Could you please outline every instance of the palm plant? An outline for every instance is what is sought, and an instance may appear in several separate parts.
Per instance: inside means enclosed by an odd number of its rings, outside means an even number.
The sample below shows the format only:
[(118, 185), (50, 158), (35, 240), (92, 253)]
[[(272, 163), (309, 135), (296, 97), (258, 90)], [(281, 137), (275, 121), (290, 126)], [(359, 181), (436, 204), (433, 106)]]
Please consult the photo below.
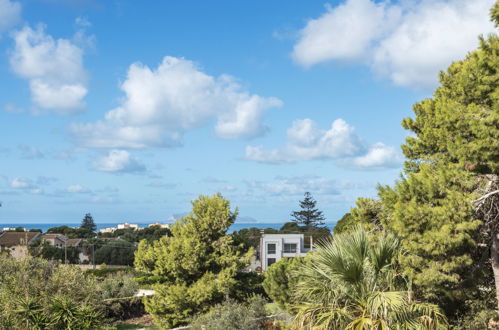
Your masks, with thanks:
[(400, 241), (390, 234), (371, 235), (359, 226), (352, 232), (334, 236), (332, 240), (320, 244), (317, 250), (310, 256), (311, 260), (302, 268), (297, 270), (295, 275), (301, 278), (296, 289), (296, 301), (304, 302), (296, 307), (298, 312), (294, 324), (297, 329), (437, 329), (446, 328), (446, 320), (436, 305), (418, 302), (414, 300), (409, 289), (409, 283), (399, 270), (397, 259), (401, 252)]

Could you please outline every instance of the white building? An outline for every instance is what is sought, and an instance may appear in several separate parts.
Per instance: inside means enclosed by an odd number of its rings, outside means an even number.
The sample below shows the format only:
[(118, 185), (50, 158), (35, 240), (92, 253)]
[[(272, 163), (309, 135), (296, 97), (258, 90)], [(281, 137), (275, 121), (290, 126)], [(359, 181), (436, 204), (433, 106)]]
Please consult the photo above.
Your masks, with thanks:
[(139, 228), (138, 224), (132, 224), (125, 222), (127, 223), (122, 224), (118, 224), (117, 229), (129, 229), (138, 230)]
[(112, 233), (116, 230), (118, 229), (114, 227), (110, 227), (108, 228), (104, 228), (99, 230), (100, 233)]
[(262, 270), (266, 270), (269, 266), (284, 257), (297, 257), (304, 256), (307, 252), (311, 250), (312, 242), (306, 242), (311, 244), (306, 244), (304, 234), (262, 234), (260, 241), (260, 258)]
[(155, 222), (157, 223), (149, 224), (148, 227), (157, 226), (159, 226), (161, 228), (170, 228), (169, 224), (163, 224), (159, 222)]

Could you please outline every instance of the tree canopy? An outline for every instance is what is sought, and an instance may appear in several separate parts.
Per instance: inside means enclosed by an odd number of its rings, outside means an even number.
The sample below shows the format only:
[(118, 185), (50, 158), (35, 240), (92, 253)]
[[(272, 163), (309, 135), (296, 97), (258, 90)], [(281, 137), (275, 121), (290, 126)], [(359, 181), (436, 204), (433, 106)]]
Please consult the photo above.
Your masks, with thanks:
[(309, 192), (305, 192), (303, 200), (299, 202), (301, 210), (299, 211), (295, 211), (291, 213), (292, 221), (309, 227), (316, 227), (324, 225), (325, 221), (322, 211), (318, 210), (316, 206), (316, 201)]
[(80, 227), (81, 228), (86, 230), (90, 232), (95, 232), (97, 227), (96, 226), (94, 222), (93, 218), (90, 213), (87, 213), (82, 220)]
[(252, 250), (244, 256), (234, 245), (232, 237), (225, 233), (235, 220), (238, 212), (231, 210), (229, 201), (225, 199), (219, 193), (212, 196), (201, 196), (192, 202), (192, 212), (178, 221), (172, 227), (172, 237), (163, 237), (151, 244), (145, 240), (141, 241), (135, 256), (135, 265), (137, 269), (164, 278), (164, 283), (155, 286), (156, 294), (145, 302), (146, 309), (154, 318), (157, 323), (166, 326), (172, 327), (186, 322), (188, 318), (196, 314), (206, 312), (212, 306), (223, 301), (225, 297), (230, 297), (237, 284), (236, 277), (239, 271), (247, 266)]
[[(388, 230), (400, 237), (402, 246), (406, 252), (400, 259), (402, 268), (413, 284), (417, 296), (427, 298), (445, 307), (447, 315), (455, 319), (459, 315), (474, 313), (472, 306), (480, 305), (481, 309), (493, 308), (490, 299), (492, 290), (483, 290), (493, 286), (488, 247), (493, 247), (490, 253), (497, 253), (490, 239), (497, 236), (490, 219), (497, 219), (497, 210), (492, 202), (487, 203), (495, 214), (486, 218), (477, 211), (475, 200), (497, 189), (499, 168), (499, 37), (495, 34), (481, 37), (478, 49), (468, 54), (465, 59), (455, 62), (444, 72), (440, 72), (440, 85), (435, 91), (433, 97), (417, 102), (413, 108), (416, 117), (403, 119), (402, 126), (412, 132), (402, 147), (403, 152), (407, 159), (404, 172), (394, 186), (380, 186), (378, 200), (360, 199), (341, 224), (339, 230), (351, 228), (356, 223), (361, 223), (371, 228)], [(494, 20), (498, 23), (498, 2), (491, 11)], [(497, 266), (499, 275), (499, 260)]]

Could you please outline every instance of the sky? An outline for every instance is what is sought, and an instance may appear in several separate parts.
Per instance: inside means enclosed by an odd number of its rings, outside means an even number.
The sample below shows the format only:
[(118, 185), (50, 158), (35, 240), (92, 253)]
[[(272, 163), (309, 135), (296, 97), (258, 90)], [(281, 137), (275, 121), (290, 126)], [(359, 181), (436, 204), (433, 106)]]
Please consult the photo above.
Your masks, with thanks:
[(402, 119), (412, 115), (412, 104), (431, 96), (438, 83), (438, 72), (477, 47), (479, 35), (496, 32), (487, 15), (494, 0), (409, 0), (391, 1), (349, 0), (328, 2), (312, 0), (196, 1), (0, 0), (0, 223), (79, 222), (87, 212), (98, 222), (124, 221), (143, 222), (163, 221), (187, 213), (197, 195), (223, 194), (240, 213), (239, 221), (286, 222), (307, 190), (313, 195), (328, 221), (335, 222), (353, 206), (358, 197), (375, 197), (377, 185), (393, 184), (403, 169), (403, 156), (399, 147), (409, 133), (400, 126)]

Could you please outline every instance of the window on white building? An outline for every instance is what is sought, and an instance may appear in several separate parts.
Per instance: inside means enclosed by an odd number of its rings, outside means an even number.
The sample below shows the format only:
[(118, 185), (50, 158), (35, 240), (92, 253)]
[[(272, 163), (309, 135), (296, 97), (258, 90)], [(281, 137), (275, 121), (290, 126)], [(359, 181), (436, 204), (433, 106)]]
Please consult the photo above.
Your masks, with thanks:
[(297, 251), (297, 244), (295, 243), (285, 243), (284, 246), (284, 253), (296, 253)]
[(268, 267), (274, 263), (276, 262), (276, 258), (268, 258), (267, 261), (267, 267)]
[(276, 254), (276, 244), (274, 243), (270, 243), (272, 244), (267, 244), (267, 254)]

